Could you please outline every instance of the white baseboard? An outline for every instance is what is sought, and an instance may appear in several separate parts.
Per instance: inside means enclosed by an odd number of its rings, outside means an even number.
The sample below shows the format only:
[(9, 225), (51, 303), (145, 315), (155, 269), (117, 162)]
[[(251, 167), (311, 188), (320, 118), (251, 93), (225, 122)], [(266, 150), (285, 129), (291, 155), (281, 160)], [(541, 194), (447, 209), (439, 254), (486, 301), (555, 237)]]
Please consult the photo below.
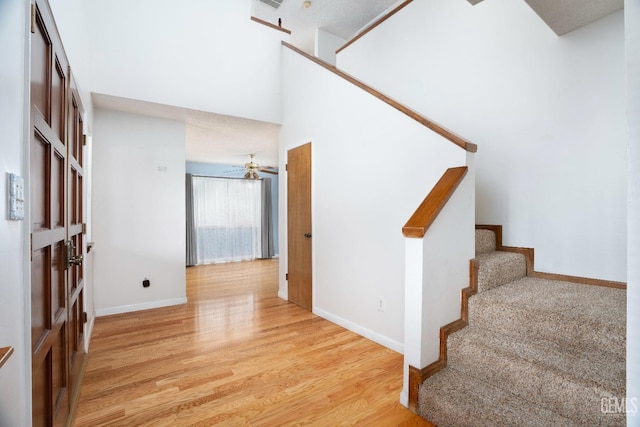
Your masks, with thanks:
[(151, 309), (183, 304), (187, 304), (187, 297), (181, 298), (156, 301), (138, 304), (106, 308), (96, 309), (96, 317), (118, 314), (137, 311)]
[(313, 313), (317, 315), (341, 326), (357, 334), (362, 336), (399, 353), (404, 355), (404, 344), (365, 328), (352, 322), (318, 308), (314, 306)]
[(408, 394), (407, 392), (403, 390), (400, 394), (400, 402), (403, 406), (408, 408)]

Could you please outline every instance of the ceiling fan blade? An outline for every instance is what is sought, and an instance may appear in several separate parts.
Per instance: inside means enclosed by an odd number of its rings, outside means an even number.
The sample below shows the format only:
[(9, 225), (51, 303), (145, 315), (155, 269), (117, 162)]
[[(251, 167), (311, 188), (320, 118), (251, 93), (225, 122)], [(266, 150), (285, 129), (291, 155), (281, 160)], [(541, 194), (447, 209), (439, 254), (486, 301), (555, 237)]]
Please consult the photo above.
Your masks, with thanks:
[(273, 169), (258, 168), (258, 171), (270, 174), (278, 175), (278, 171)]
[(225, 174), (230, 173), (236, 173), (243, 172), (246, 170), (243, 168), (236, 168), (238, 169), (226, 170), (221, 173)]

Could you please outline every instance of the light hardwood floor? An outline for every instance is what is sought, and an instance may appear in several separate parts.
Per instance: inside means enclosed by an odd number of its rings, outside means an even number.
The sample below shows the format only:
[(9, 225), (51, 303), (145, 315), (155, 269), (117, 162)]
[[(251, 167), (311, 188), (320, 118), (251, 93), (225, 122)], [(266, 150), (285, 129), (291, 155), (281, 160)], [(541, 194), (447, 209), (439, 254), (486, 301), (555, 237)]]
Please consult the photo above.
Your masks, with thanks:
[(310, 313), (277, 297), (277, 259), (187, 268), (188, 304), (172, 307), (98, 318), (94, 329), (87, 366), (75, 419), (74, 426), (177, 426), (242, 425), (259, 426), (310, 425), (327, 426), (350, 425), (393, 426), (431, 425), (401, 406), (398, 401), (402, 385), (402, 356)]

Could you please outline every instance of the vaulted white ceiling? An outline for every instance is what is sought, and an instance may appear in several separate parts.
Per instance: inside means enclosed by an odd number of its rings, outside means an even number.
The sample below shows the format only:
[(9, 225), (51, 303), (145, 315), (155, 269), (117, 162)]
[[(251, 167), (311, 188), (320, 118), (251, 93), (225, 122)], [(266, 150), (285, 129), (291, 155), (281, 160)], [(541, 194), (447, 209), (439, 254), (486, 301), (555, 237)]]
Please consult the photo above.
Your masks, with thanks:
[[(180, 120), (184, 120), (186, 124), (186, 159), (194, 161), (240, 165), (245, 163), (250, 153), (256, 154), (256, 161), (263, 165), (278, 166), (278, 148), (279, 126), (275, 124), (142, 102), (99, 95), (94, 95), (94, 101), (98, 107), (114, 109)], [(291, 43), (313, 54), (316, 28), (322, 29), (348, 41), (370, 23), (405, 0), (309, 0), (310, 4), (307, 8), (304, 0), (281, 0), (281, 4), (277, 9), (259, 0), (252, 0), (252, 16), (276, 24), (281, 18), (283, 27), (292, 31)], [(561, 35), (588, 24), (623, 8), (623, 0), (513, 0), (526, 2), (556, 34)], [(467, 0), (471, 5), (490, 0)]]
[[(242, 118), (199, 111), (94, 93), (93, 100), (96, 107), (183, 121), (185, 125), (186, 151), (186, 160), (199, 162), (219, 164), (242, 165), (249, 160), (249, 154), (256, 154), (255, 161), (262, 166), (278, 166), (278, 145), (280, 126), (276, 124)], [(303, 1), (293, 0), (283, 0), (282, 6), (277, 10), (265, 4), (252, 0), (259, 4), (252, 15), (275, 24), (280, 16), (283, 21), (283, 25), (292, 30), (292, 42), (300, 47), (306, 46), (305, 50), (312, 52), (316, 28), (321, 28), (347, 39), (397, 1), (392, 0), (317, 0), (308, 9), (302, 6)]]

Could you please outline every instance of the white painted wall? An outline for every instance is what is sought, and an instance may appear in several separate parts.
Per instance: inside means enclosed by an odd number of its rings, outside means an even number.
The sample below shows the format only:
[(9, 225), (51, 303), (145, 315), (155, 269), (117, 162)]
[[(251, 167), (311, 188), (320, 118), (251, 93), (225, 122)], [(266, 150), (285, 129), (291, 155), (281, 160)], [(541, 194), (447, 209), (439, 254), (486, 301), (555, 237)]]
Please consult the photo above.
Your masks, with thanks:
[(628, 257), (627, 323), (627, 397), (636, 399), (634, 403), (637, 411), (627, 413), (627, 426), (640, 426), (640, 262), (640, 195), (640, 3), (636, 0), (626, 0), (625, 5), (626, 57), (628, 144)]
[[(186, 302), (185, 250), (185, 125), (180, 122), (126, 113), (96, 109), (94, 121), (93, 152), (94, 163), (93, 178), (93, 238), (95, 242), (93, 266), (94, 270), (95, 304), (97, 316), (184, 303)], [(146, 277), (152, 282), (149, 288), (142, 288), (142, 282)]]
[(0, 271), (0, 347), (14, 346), (14, 353), (0, 370), (0, 426), (25, 426), (31, 424), (30, 371), (31, 366), (30, 351), (30, 297), (27, 238), (29, 227), (28, 218), (23, 221), (9, 221), (7, 213), (7, 173), (14, 173), (23, 176), (28, 185), (28, 163), (26, 159), (24, 113), (28, 90), (25, 90), (25, 58), (28, 2), (0, 0), (0, 51), (3, 57), (0, 69)]
[(93, 52), (92, 63), (92, 92), (271, 122), (281, 122), (280, 41), (289, 39), (288, 35), (250, 20), (251, 1), (225, 0), (208, 1), (202, 0), (169, 1), (139, 0), (133, 2), (126, 0), (86, 0)]
[(316, 31), (314, 53), (315, 56), (333, 65), (336, 65), (336, 51), (348, 41), (327, 31), (318, 28)]
[[(286, 163), (287, 150), (312, 141), (313, 312), (388, 347), (402, 352), (404, 343), (404, 283), (405, 257), (402, 227), (448, 167), (466, 165), (466, 152), (374, 97), (287, 48), (283, 48), (283, 124), (280, 138), (281, 164)], [(280, 280), (279, 295), (287, 299), (287, 282), (283, 279), (287, 269), (287, 231), (286, 180), (283, 175), (280, 180)], [(377, 311), (376, 304), (378, 296), (386, 301), (386, 312)]]
[(90, 92), (91, 86), (91, 47), (89, 37), (89, 26), (85, 6), (86, 2), (81, 0), (48, 0), (72, 71), (72, 75), (79, 88), (82, 103), (87, 115), (85, 125), (89, 125), (85, 132), (90, 135), (90, 129), (92, 121), (93, 111)]
[(523, 1), (488, 0), (473, 7), (466, 1), (424, 0), (413, 2), (373, 31), (338, 54), (338, 66), (480, 146), (476, 158), (477, 173), (476, 222), (504, 225), (504, 244), (536, 248), (536, 270), (562, 274), (626, 281), (626, 166), (624, 79), (624, 32), (622, 11), (561, 37), (557, 37)]

